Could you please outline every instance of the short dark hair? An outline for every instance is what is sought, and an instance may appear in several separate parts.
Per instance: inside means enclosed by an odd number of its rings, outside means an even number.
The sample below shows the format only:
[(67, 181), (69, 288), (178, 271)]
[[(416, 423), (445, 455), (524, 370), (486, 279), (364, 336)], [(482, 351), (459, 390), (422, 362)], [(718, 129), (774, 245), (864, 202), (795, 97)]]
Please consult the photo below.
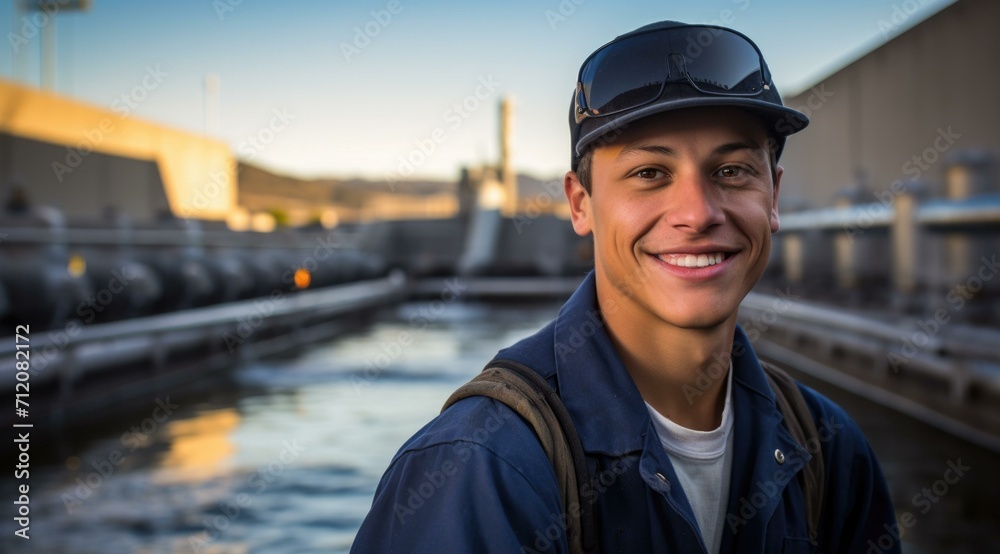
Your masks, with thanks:
[(591, 193), (591, 165), (593, 149), (589, 147), (584, 154), (580, 157), (576, 171), (577, 176), (579, 181), (588, 195)]

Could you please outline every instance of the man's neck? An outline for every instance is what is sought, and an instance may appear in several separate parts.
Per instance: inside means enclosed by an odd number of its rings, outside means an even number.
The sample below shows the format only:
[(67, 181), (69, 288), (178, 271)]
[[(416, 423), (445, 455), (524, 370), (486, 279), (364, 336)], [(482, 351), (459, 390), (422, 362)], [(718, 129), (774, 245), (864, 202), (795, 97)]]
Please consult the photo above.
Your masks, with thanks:
[(706, 329), (687, 329), (671, 326), (641, 310), (631, 300), (611, 299), (618, 304), (609, 310), (598, 294), (598, 303), (604, 316), (607, 331), (625, 367), (646, 402), (665, 417), (686, 428), (705, 431), (717, 428), (721, 422), (726, 386), (736, 322), (736, 314), (716, 326)]

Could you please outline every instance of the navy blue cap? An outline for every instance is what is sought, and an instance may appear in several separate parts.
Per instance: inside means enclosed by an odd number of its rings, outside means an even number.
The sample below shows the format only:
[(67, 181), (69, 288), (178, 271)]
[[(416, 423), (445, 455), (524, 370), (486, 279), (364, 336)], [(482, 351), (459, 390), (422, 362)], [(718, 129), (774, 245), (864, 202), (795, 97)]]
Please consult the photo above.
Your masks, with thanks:
[[(730, 106), (744, 109), (756, 115), (762, 119), (775, 143), (776, 156), (780, 157), (787, 136), (804, 129), (809, 123), (808, 117), (798, 111), (784, 106), (777, 90), (772, 83), (756, 96), (727, 96), (705, 93), (686, 83), (668, 83), (659, 97), (651, 103), (607, 116), (588, 116), (577, 124), (576, 109), (576, 96), (575, 91), (570, 104), (569, 122), (571, 133), (571, 167), (575, 172), (581, 155), (593, 144), (603, 138), (607, 140), (617, 136), (628, 124), (658, 113), (686, 108), (712, 106)], [(677, 27), (698, 26), (674, 21), (664, 21), (644, 26), (615, 38), (609, 45), (633, 35), (653, 30)], [(765, 63), (762, 59), (764, 75), (770, 75)]]

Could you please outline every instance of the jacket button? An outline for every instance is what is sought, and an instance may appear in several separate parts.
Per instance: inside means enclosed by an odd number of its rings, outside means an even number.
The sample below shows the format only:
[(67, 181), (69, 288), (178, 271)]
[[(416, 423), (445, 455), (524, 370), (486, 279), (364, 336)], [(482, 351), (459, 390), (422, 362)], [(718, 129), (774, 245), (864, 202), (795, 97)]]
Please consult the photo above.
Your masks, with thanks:
[(785, 461), (785, 456), (781, 450), (777, 448), (774, 452), (774, 457), (778, 464), (783, 464)]
[(669, 481), (668, 480), (662, 473), (658, 472), (655, 475), (664, 483), (668, 485), (669, 485)]

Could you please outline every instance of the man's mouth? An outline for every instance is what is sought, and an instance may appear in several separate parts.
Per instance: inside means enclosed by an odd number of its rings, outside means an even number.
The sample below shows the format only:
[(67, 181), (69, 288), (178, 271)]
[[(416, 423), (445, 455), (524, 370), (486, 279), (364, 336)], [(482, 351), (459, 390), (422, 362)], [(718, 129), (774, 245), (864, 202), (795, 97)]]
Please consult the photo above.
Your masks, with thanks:
[(657, 255), (657, 258), (668, 264), (680, 267), (697, 268), (702, 268), (719, 264), (732, 254), (725, 252), (716, 252), (714, 253), (692, 254), (663, 254)]

